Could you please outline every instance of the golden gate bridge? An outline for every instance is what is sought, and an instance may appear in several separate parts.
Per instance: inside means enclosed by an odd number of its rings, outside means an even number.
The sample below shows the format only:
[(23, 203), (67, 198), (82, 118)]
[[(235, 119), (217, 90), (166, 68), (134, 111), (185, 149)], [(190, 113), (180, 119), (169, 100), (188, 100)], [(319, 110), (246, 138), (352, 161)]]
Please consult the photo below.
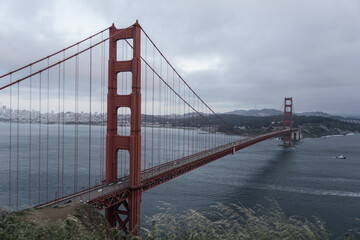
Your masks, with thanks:
[(141, 193), (204, 165), (252, 145), (271, 138), (282, 136), (284, 146), (292, 145), (292, 132), (297, 131), (292, 125), (293, 102), (291, 98), (284, 98), (284, 115), (273, 121), (267, 129), (257, 135), (242, 137), (234, 132), (234, 126), (228, 123), (205, 103), (176, 70), (137, 21), (128, 28), (118, 29), (113, 25), (79, 42), (50, 55), (1, 76), (0, 99), (9, 108), (2, 108), (2, 135), (4, 143), (0, 151), (2, 182), (7, 184), (1, 195), (1, 204), (6, 208), (18, 210), (27, 207), (41, 207), (88, 202), (100, 210), (105, 208), (105, 216), (110, 225), (122, 229), (125, 236), (131, 230), (136, 236), (139, 232)]

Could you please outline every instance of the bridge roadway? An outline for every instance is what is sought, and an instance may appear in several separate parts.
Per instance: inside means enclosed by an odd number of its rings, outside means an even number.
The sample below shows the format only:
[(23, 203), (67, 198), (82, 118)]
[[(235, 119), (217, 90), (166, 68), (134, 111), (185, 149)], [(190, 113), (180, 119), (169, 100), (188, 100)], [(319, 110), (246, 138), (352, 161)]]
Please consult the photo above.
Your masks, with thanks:
[[(283, 129), (242, 139), (207, 150), (191, 155), (142, 171), (141, 176), (141, 185), (136, 187), (141, 189), (141, 191), (145, 191), (174, 178), (225, 156), (252, 145), (271, 138), (276, 137), (290, 133), (290, 129)], [(124, 177), (117, 180), (117, 182), (108, 184), (104, 183), (95, 187), (88, 189), (36, 206), (38, 207), (69, 205), (73, 204), (86, 202), (92, 204), (100, 210), (112, 206), (121, 202), (128, 198), (129, 194), (129, 181), (128, 177)], [(292, 129), (292, 132), (297, 131), (297, 129)]]

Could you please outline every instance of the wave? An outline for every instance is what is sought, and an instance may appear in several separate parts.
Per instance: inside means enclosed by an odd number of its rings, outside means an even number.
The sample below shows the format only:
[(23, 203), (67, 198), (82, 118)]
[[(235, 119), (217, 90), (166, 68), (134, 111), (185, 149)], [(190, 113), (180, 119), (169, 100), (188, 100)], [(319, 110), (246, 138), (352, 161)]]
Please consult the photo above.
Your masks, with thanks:
[(299, 180), (303, 181), (301, 180), (310, 181), (308, 180), (315, 182), (326, 182), (326, 183), (330, 182), (334, 182), (339, 183), (337, 182), (355, 183), (360, 184), (360, 179), (358, 178), (352, 178), (330, 177), (295, 177), (295, 179)]
[(324, 196), (332, 196), (347, 197), (351, 197), (360, 198), (360, 192), (339, 191), (335, 190), (330, 190), (316, 189), (300, 187), (293, 187), (280, 185), (264, 184), (257, 184), (253, 185), (247, 186), (249, 188), (266, 190), (270, 190), (281, 191), (297, 193), (313, 195)]

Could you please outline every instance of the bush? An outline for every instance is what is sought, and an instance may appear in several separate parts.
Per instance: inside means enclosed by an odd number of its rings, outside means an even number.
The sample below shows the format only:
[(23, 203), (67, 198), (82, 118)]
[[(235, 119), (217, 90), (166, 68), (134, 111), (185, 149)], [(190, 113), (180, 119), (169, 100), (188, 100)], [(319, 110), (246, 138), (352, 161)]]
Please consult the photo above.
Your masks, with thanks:
[(286, 217), (282, 210), (276, 202), (272, 201), (270, 207), (266, 208), (258, 205), (256, 209), (247, 208), (239, 204), (231, 204), (229, 205), (219, 204), (212, 206), (213, 210), (203, 214), (194, 210), (189, 210), (184, 214), (176, 214), (174, 208), (170, 205), (166, 203), (162, 203), (161, 212), (148, 219), (148, 225), (152, 226), (146, 230), (141, 239), (162, 239), (181, 240), (185, 239), (189, 240), (198, 239), (265, 239), (329, 239), (329, 236), (323, 221), (315, 217), (311, 221), (306, 219), (302, 221), (298, 216)]

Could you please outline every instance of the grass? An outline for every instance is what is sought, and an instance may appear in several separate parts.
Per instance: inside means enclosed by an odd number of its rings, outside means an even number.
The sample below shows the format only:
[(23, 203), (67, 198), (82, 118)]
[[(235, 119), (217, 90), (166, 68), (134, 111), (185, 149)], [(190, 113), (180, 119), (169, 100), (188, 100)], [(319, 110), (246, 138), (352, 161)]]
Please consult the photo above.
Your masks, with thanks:
[[(35, 209), (30, 209), (20, 212), (7, 212), (1, 211), (0, 228), (0, 239), (5, 240), (10, 240), (15, 239), (19, 240), (23, 239), (29, 240), (50, 239), (58, 240), (69, 239), (73, 240), (112, 239), (121, 239), (120, 232), (116, 229), (110, 228), (103, 216), (95, 209), (91, 206), (83, 204), (78, 206), (75, 210), (73, 214), (68, 216), (65, 220), (59, 221), (53, 224), (49, 224), (48, 222), (44, 222)], [(32, 220), (24, 220), (24, 215), (28, 214), (32, 216)]]
[[(126, 239), (151, 240), (178, 240), (239, 239), (250, 240), (257, 239), (307, 239), (331, 239), (323, 221), (315, 216), (310, 219), (304, 219), (295, 216), (287, 217), (275, 201), (269, 201), (269, 206), (265, 207), (258, 205), (253, 209), (244, 207), (240, 204), (232, 204), (228, 205), (220, 204), (211, 207), (211, 211), (201, 213), (194, 210), (188, 210), (180, 215), (173, 206), (167, 203), (161, 203), (158, 213), (148, 219), (146, 227), (142, 229), (140, 237), (129, 235)], [(73, 212), (64, 219), (54, 223), (44, 222), (42, 217), (33, 209), (16, 213), (12, 212), (0, 211), (0, 239), (56, 239), (106, 239), (113, 240), (122, 239), (120, 230), (110, 227), (102, 215), (90, 205), (82, 204), (77, 206)], [(346, 233), (343, 239), (350, 240), (357, 239), (360, 235), (359, 231), (352, 230), (352, 235)]]
[(174, 214), (175, 211), (172, 206), (166, 203), (162, 203), (161, 212), (148, 219), (148, 224), (152, 224), (150, 228), (146, 229), (141, 239), (189, 239), (187, 240), (197, 239), (258, 239), (330, 239), (324, 223), (318, 218), (314, 217), (310, 220), (303, 220), (298, 217), (286, 217), (281, 209), (276, 202), (271, 201), (269, 207), (264, 207), (259, 205), (254, 209), (247, 208), (239, 204), (233, 204), (229, 205), (219, 204), (212, 206), (213, 211), (203, 213), (193, 210), (186, 211), (185, 214)]

